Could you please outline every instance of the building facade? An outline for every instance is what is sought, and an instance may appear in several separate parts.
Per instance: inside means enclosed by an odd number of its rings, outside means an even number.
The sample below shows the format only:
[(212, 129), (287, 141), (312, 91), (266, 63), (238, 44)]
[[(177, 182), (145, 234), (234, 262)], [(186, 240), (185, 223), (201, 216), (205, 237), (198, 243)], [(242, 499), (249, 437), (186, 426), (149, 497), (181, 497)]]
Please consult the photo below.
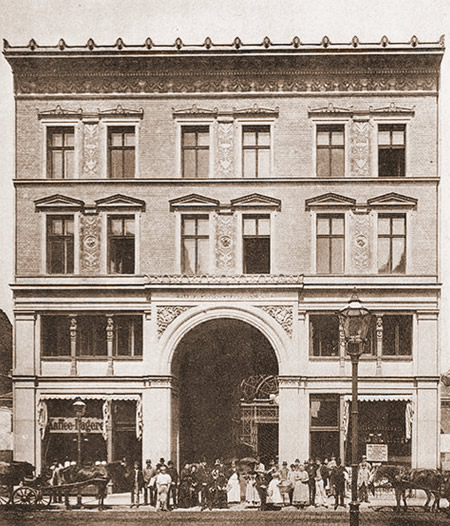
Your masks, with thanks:
[(415, 467), (436, 467), (439, 463), (439, 403), (438, 116), (439, 72), (445, 41), (392, 43), (385, 37), (378, 43), (333, 44), (326, 36), (319, 44), (305, 44), (296, 37), (290, 44), (274, 44), (266, 37), (261, 45), (246, 45), (237, 37), (231, 45), (216, 45), (208, 37), (202, 45), (156, 45), (149, 39), (142, 45), (98, 45), (91, 39), (83, 46), (40, 46), (33, 40), (26, 46), (3, 45), (14, 75), (16, 107), (16, 231), (14, 379), (14, 457), (40, 466), (57, 458), (75, 459), (76, 424), (72, 404), (78, 396), (87, 404), (82, 426), (84, 460), (171, 458), (179, 462), (254, 454), (291, 461), (312, 456), (349, 458), (351, 366), (336, 312), (348, 302), (354, 288), (374, 316), (360, 365), (360, 450)]

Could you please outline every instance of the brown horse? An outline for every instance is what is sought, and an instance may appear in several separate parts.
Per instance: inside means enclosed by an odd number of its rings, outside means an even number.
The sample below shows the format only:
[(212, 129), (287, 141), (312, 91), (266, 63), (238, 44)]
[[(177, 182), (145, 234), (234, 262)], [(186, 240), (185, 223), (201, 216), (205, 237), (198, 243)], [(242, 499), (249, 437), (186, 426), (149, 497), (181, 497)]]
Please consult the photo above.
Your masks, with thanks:
[(371, 477), (371, 482), (374, 487), (386, 485), (390, 485), (394, 490), (396, 501), (395, 511), (400, 511), (401, 507), (401, 502), (403, 499), (404, 510), (407, 511), (406, 490), (411, 489), (418, 489), (423, 490), (426, 494), (427, 499), (424, 505), (425, 511), (430, 511), (430, 501), (434, 498), (431, 509), (436, 512), (439, 508), (442, 486), (448, 478), (445, 472), (433, 469), (411, 469), (404, 466), (396, 465), (383, 465), (376, 468)]

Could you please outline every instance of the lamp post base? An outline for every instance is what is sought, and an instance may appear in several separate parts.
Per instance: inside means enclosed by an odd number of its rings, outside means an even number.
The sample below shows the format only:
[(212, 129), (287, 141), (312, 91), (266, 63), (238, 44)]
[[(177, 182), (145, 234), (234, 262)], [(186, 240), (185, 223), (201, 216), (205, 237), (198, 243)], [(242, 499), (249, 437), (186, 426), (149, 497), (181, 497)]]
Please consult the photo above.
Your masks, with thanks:
[(360, 502), (356, 500), (357, 501), (352, 501), (349, 503), (350, 513), (350, 526), (359, 526), (359, 513)]

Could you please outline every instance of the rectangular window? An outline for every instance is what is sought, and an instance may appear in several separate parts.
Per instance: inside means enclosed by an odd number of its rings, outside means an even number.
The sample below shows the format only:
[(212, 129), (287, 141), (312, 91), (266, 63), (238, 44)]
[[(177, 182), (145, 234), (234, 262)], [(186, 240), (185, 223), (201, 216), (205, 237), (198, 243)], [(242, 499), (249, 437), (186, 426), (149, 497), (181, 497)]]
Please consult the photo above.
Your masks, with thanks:
[(312, 356), (333, 357), (339, 357), (339, 320), (337, 315), (317, 314), (309, 316), (310, 324), (310, 346)]
[(210, 141), (209, 126), (182, 126), (182, 176), (186, 178), (207, 178), (209, 175), (209, 145)]
[(380, 177), (401, 177), (405, 176), (405, 152), (406, 136), (405, 138), (406, 126), (403, 124), (380, 124), (378, 127), (378, 171)]
[(270, 176), (270, 156), (271, 158), (270, 145), (271, 140), (270, 133), (270, 125), (245, 125), (242, 129), (242, 167), (243, 177), (252, 178), (261, 178)]
[(142, 356), (142, 333), (143, 329), (142, 322), (142, 316), (116, 316), (113, 318), (114, 324), (113, 354), (116, 356)]
[(113, 126), (108, 128), (108, 177), (112, 179), (126, 179), (135, 177), (135, 126)]
[(47, 178), (56, 179), (69, 179), (74, 177), (74, 127), (47, 127)]
[(106, 326), (107, 318), (103, 315), (94, 315), (90, 316), (77, 316), (77, 355), (82, 356), (107, 356)]
[(270, 274), (270, 216), (266, 215), (247, 215), (243, 217), (243, 272), (246, 274)]
[(74, 220), (73, 216), (47, 216), (47, 272), (53, 274), (72, 274), (74, 271)]
[(344, 273), (345, 238), (344, 229), (344, 215), (317, 215), (316, 246), (316, 263), (317, 273), (332, 274)]
[(56, 315), (53, 316), (45, 315), (41, 317), (41, 334), (42, 356), (70, 356), (71, 352), (70, 343), (70, 319), (68, 316)]
[(208, 216), (183, 216), (182, 219), (182, 273), (191, 275), (206, 274), (209, 272), (209, 220)]
[(318, 394), (316, 395), (310, 395), (310, 457), (324, 459), (332, 456), (339, 457), (340, 433), (339, 427), (340, 419), (340, 404), (339, 395), (329, 394)]
[(110, 216), (108, 219), (108, 269), (109, 273), (124, 274), (133, 274), (135, 271), (135, 221), (133, 216)]
[(378, 214), (378, 272), (386, 274), (395, 273), (405, 273), (406, 269), (406, 214), (396, 215)]
[(316, 150), (316, 164), (318, 177), (344, 177), (345, 167), (344, 125), (317, 125)]
[(412, 315), (383, 315), (383, 355), (388, 356), (410, 356), (412, 353)]

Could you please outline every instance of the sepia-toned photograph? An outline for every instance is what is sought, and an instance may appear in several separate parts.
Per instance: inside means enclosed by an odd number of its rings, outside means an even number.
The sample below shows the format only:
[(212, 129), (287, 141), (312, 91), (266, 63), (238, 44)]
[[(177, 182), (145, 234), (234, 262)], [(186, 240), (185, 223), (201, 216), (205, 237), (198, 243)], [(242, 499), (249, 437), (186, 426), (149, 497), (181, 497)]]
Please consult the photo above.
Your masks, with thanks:
[(444, 0), (346, 0), (232, 0), (222, 3), (211, 0), (80, 0), (72, 2), (0, 0), (0, 120), (4, 134), (0, 159), (0, 526), (101, 525), (209, 526), (310, 525), (389, 526), (450, 525), (450, 61), (446, 47), (450, 33), (450, 5)]

